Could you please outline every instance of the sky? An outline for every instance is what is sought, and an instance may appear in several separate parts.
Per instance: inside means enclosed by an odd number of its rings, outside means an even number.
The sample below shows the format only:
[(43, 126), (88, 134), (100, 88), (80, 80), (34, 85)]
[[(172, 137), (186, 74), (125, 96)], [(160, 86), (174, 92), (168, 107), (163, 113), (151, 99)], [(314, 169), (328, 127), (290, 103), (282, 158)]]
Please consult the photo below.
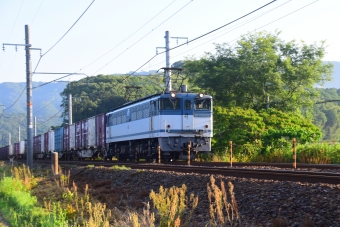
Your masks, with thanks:
[[(39, 50), (32, 50), (32, 70), (39, 72), (62, 73), (81, 73), (85, 75), (73, 75), (62, 79), (69, 81), (78, 80), (86, 76), (94, 76), (100, 74), (128, 73), (135, 70), (142, 71), (157, 70), (165, 66), (165, 53), (156, 55), (156, 47), (165, 47), (164, 31), (169, 31), (171, 37), (187, 37), (189, 41), (228, 23), (270, 2), (270, 0), (163, 0), (94, 0), (0, 0), (0, 43), (25, 44), (25, 24), (29, 25), (32, 48), (42, 48), (42, 58)], [(195, 41), (170, 51), (170, 63), (190, 57), (200, 58), (207, 52), (214, 52), (214, 43), (228, 43), (232, 44), (245, 34), (263, 30), (270, 32), (281, 31), (280, 37), (285, 41), (298, 40), (303, 40), (308, 44), (313, 44), (325, 40), (327, 53), (324, 61), (340, 61), (340, 32), (339, 28), (340, 14), (340, 0), (278, 0), (253, 14)], [(23, 46), (14, 47), (5, 45), (5, 51), (0, 51), (0, 83), (7, 82), (26, 82), (25, 51)], [(40, 74), (33, 74), (33, 81), (50, 81), (58, 78), (64, 75)], [(170, 39), (170, 48), (185, 43), (184, 39)], [(69, 29), (69, 32), (61, 38)]]

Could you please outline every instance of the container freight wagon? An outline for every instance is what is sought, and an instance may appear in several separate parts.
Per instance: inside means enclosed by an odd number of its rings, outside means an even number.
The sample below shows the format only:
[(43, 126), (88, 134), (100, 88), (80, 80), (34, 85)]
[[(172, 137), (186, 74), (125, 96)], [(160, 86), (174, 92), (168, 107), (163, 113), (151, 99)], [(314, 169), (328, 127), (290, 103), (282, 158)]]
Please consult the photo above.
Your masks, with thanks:
[(33, 158), (36, 159), (41, 159), (43, 158), (43, 154), (41, 150), (41, 135), (39, 135), (34, 137), (33, 138)]
[(26, 147), (25, 145), (26, 143), (27, 142), (23, 141), (18, 142), (20, 143), (19, 150), (20, 148), (19, 153), (19, 154), (18, 158), (21, 159), (23, 158), (26, 150), (25, 151)]
[(105, 152), (106, 142), (106, 113), (98, 115), (95, 117), (96, 133), (95, 132), (96, 136), (97, 151), (96, 156), (97, 154), (103, 157)]
[(8, 149), (5, 147), (1, 147), (0, 150), (0, 160), (8, 160)]
[[(76, 123), (76, 138), (76, 145), (78, 152), (77, 151), (78, 158), (92, 158), (94, 154), (94, 149), (96, 149), (96, 127), (95, 125), (96, 121), (95, 117), (91, 117), (93, 118), (86, 119)], [(80, 137), (80, 143), (79, 145), (78, 141)], [(79, 131), (79, 124), (81, 125)]]
[(18, 159), (20, 155), (20, 142), (18, 142), (14, 144), (14, 155), (16, 159)]
[(62, 126), (61, 128), (55, 129), (54, 132), (54, 152), (58, 152), (58, 154), (59, 158), (61, 158), (63, 154), (63, 143), (64, 129)]
[(54, 152), (55, 148), (54, 137), (54, 131), (49, 131), (48, 134), (48, 151), (46, 155), (46, 156), (49, 160), (51, 156), (51, 152)]
[(78, 151), (82, 149), (82, 122), (80, 121), (75, 123), (75, 149)]
[(44, 147), (43, 151), (45, 155), (46, 158), (46, 155), (49, 151), (49, 132), (45, 132), (47, 133), (44, 133)]
[(14, 157), (14, 145), (9, 145), (8, 148), (8, 153), (9, 157)]
[(44, 156), (44, 152), (45, 148), (44, 150), (45, 145), (44, 140), (45, 137), (43, 133), (41, 136), (40, 134), (41, 140), (41, 150), (42, 156)]

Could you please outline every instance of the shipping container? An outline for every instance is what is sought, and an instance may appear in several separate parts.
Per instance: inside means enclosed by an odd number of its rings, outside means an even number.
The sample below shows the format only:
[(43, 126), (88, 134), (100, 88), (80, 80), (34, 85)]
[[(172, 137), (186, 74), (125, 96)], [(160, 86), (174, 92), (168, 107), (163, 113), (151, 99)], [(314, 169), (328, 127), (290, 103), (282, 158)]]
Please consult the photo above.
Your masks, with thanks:
[(69, 130), (70, 134), (69, 138), (70, 136), (69, 149), (71, 150), (75, 150), (76, 146), (75, 144), (76, 140), (75, 124), (71, 124), (73, 125), (70, 125), (70, 129)]
[(14, 155), (17, 156), (20, 154), (20, 142), (18, 142), (14, 144)]
[(53, 147), (55, 146), (54, 139), (54, 131), (49, 131), (48, 134), (48, 151), (50, 152), (54, 152), (55, 148)]
[(81, 148), (87, 148), (88, 146), (88, 119), (85, 119), (81, 121)]
[(33, 154), (37, 154), (41, 153), (41, 137), (40, 135), (38, 136), (34, 136), (33, 139)]
[(98, 147), (100, 147), (104, 148), (106, 145), (106, 115), (105, 113), (96, 116), (96, 143)]
[(47, 133), (44, 133), (44, 153), (50, 152), (49, 151), (49, 132), (45, 132)]
[(19, 154), (21, 155), (25, 154), (25, 141), (20, 141), (20, 150)]
[(54, 151), (57, 152), (61, 152), (63, 149), (63, 142), (64, 128), (62, 127), (59, 128), (54, 130)]
[(78, 150), (82, 149), (82, 122), (80, 121), (75, 123), (75, 148)]
[(41, 138), (41, 151), (43, 154), (45, 149), (44, 148), (45, 145), (44, 142), (44, 137), (45, 137), (43, 133), (41, 136), (40, 134)]
[(8, 152), (9, 156), (14, 156), (14, 146), (13, 145), (9, 145), (8, 148)]
[(70, 151), (70, 125), (66, 125), (65, 127), (64, 125), (64, 130), (63, 145), (63, 150), (66, 151)]
[(91, 148), (96, 148), (96, 118), (94, 117), (87, 119), (88, 124), (86, 125), (88, 126), (87, 133), (87, 143), (84, 147), (88, 149)]
[(8, 158), (8, 149), (5, 148), (7, 147), (1, 147), (0, 150), (0, 159), (3, 160), (4, 160)]

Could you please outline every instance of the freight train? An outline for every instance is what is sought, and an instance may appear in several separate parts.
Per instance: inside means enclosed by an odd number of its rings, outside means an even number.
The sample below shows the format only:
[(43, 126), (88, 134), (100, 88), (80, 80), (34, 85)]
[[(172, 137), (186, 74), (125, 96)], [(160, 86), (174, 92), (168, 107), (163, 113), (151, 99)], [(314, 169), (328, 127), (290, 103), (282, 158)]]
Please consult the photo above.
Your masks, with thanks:
[[(160, 158), (165, 161), (181, 159), (188, 159), (190, 153), (190, 159), (194, 160), (196, 155), (200, 153), (209, 153), (211, 149), (211, 140), (213, 133), (213, 110), (212, 97), (201, 93), (189, 93), (184, 86), (183, 91), (156, 94), (134, 101), (127, 103), (108, 112), (76, 122), (73, 124), (50, 130), (44, 134), (33, 137), (33, 159), (44, 159), (49, 158), (51, 152), (58, 152), (59, 158), (69, 160), (101, 157), (106, 160), (111, 160), (114, 156), (119, 160), (154, 160), (159, 158), (158, 153), (160, 149)], [(17, 159), (26, 159), (27, 141), (20, 141), (16, 143), (0, 148), (0, 159), (7, 159), (13, 157)]]

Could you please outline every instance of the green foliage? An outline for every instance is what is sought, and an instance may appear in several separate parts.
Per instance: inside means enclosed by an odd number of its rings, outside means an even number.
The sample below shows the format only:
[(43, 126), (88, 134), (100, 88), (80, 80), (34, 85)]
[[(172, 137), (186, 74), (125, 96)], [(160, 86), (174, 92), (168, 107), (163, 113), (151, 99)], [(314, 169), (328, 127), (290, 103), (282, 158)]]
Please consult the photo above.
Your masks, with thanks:
[[(184, 226), (190, 222), (191, 216), (194, 210), (198, 204), (198, 197), (195, 197), (194, 194), (191, 194), (189, 200), (185, 194), (187, 190), (186, 186), (183, 184), (181, 188), (176, 187), (174, 186), (168, 189), (160, 185), (159, 193), (156, 193), (152, 190), (150, 194), (150, 198), (153, 202), (154, 206), (157, 210), (160, 218), (160, 222), (159, 226), (162, 227), (166, 226), (167, 227), (175, 227)], [(186, 213), (185, 221), (182, 219)]]
[(10, 177), (4, 177), (0, 182), (0, 208), (1, 212), (9, 223), (13, 226), (39, 226), (44, 227), (51, 226), (67, 226), (67, 222), (65, 218), (65, 212), (61, 209), (59, 204), (54, 204), (54, 210), (50, 213), (41, 208), (37, 202), (36, 197), (32, 196), (23, 183), (14, 178)]
[[(86, 78), (78, 81), (69, 83), (61, 94), (63, 100), (61, 106), (65, 106), (65, 110), (62, 114), (65, 122), (68, 115), (68, 94), (72, 94), (73, 100), (73, 121), (77, 121), (102, 113), (110, 111), (110, 110), (123, 104), (128, 100), (132, 100), (162, 91), (162, 77), (157, 75), (153, 76), (133, 76), (125, 80), (126, 76), (112, 76), (98, 75), (90, 79)], [(143, 89), (139, 90), (138, 92), (126, 93), (125, 86), (142, 86)]]
[[(336, 102), (331, 102), (316, 104), (314, 106), (313, 118), (314, 124), (321, 128), (323, 133), (323, 140), (330, 141), (340, 141), (340, 101)], [(340, 89), (318, 89), (320, 92), (319, 101), (333, 100), (340, 100)]]
[(235, 153), (246, 153), (251, 156), (259, 150), (265, 151), (265, 149), (278, 148), (287, 146), (292, 138), (297, 138), (300, 143), (312, 142), (317, 141), (321, 138), (322, 134), (319, 128), (312, 124), (312, 122), (300, 115), (290, 113), (286, 113), (275, 109), (263, 110), (257, 112), (251, 109), (243, 109), (239, 107), (225, 108), (216, 106), (214, 109), (214, 132), (213, 145), (217, 148), (221, 148), (222, 153), (228, 145), (229, 141), (233, 141), (234, 149)]
[(324, 43), (311, 45), (308, 45), (303, 42), (299, 43), (293, 41), (285, 42), (279, 38), (279, 33), (274, 34), (270, 34), (263, 32), (246, 35), (239, 40), (235, 46), (230, 46), (226, 44), (216, 45), (216, 54), (207, 53), (205, 57), (199, 60), (187, 60), (184, 66), (186, 70), (190, 72), (189, 75), (196, 85), (204, 89), (215, 97), (215, 102), (219, 105), (229, 107), (237, 106), (246, 109), (250, 108), (257, 110), (266, 108), (266, 98), (270, 97), (270, 106), (283, 111), (292, 111), (299, 110), (304, 106), (312, 106), (314, 99), (317, 95), (317, 91), (312, 87), (316, 84), (321, 84), (326, 81), (330, 80), (332, 71), (332, 64), (323, 64), (322, 59), (325, 53)]
[(115, 165), (109, 168), (112, 170), (131, 170), (131, 168), (129, 167), (124, 166), (126, 165), (117, 166), (119, 165)]

